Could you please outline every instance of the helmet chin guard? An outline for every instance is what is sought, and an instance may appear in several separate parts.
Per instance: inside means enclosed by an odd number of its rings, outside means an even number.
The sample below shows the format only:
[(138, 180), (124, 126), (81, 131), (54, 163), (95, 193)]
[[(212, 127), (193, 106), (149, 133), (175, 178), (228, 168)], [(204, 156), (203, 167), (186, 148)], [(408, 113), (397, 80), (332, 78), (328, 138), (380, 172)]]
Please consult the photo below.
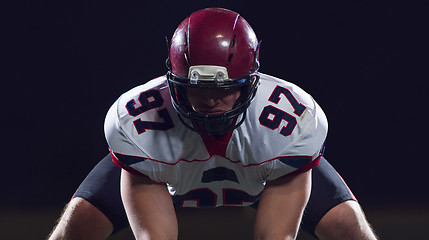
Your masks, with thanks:
[[(231, 131), (241, 125), (245, 119), (246, 113), (244, 110), (242, 117), (238, 122), (238, 115), (241, 113), (232, 114), (227, 112), (220, 114), (215, 114), (211, 115), (207, 114), (199, 114), (195, 115), (190, 112), (182, 112), (178, 114), (179, 118), (184, 125), (190, 129), (200, 134), (211, 135), (217, 136), (225, 134), (227, 132)], [(180, 111), (180, 110), (176, 108), (176, 111)]]
[[(174, 33), (169, 50), (169, 57), (166, 62), (169, 69), (167, 76), (168, 83), (173, 105), (182, 123), (188, 128), (201, 134), (214, 135), (221, 135), (234, 129), (244, 122), (246, 115), (246, 110), (254, 97), (259, 83), (259, 44), (255, 34), (249, 24), (238, 14), (229, 10), (217, 8), (208, 8), (193, 13), (181, 23)], [(240, 88), (240, 96), (230, 111), (217, 114), (209, 114), (196, 112), (188, 101), (186, 94), (186, 88), (234, 88)]]

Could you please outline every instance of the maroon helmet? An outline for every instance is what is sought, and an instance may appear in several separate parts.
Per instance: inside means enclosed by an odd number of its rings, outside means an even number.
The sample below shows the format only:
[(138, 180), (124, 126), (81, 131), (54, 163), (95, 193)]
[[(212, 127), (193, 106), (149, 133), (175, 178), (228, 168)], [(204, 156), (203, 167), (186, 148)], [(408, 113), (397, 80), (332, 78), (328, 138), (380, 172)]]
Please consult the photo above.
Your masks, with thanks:
[[(167, 76), (173, 104), (182, 122), (189, 128), (202, 134), (221, 135), (238, 127), (245, 120), (245, 112), (256, 92), (259, 80), (258, 71), (259, 67), (258, 54), (259, 45), (256, 35), (248, 22), (237, 13), (229, 10), (217, 8), (207, 8), (193, 13), (182, 22), (176, 30), (171, 41), (169, 58), (167, 60), (167, 65), (169, 69)], [(205, 114), (194, 111), (187, 99), (184, 87), (199, 88), (223, 88), (240, 87), (241, 93), (232, 110), (219, 114)], [(243, 113), (242, 117), (237, 121), (238, 116)]]

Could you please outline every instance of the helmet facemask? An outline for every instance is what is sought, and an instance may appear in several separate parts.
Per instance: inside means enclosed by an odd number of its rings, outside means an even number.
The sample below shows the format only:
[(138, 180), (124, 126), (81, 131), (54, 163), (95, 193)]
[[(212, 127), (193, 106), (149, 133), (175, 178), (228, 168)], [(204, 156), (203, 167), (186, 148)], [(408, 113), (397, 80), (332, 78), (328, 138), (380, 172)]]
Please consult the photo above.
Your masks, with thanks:
[[(185, 126), (192, 130), (201, 134), (212, 135), (221, 135), (234, 129), (244, 122), (246, 115), (246, 110), (255, 94), (259, 83), (259, 75), (256, 73), (237, 79), (229, 79), (220, 83), (216, 81), (211, 82), (206, 80), (197, 81), (180, 77), (169, 71), (167, 75), (172, 102), (175, 109), (178, 114), (179, 118)], [(240, 88), (240, 96), (236, 101), (232, 109), (226, 112), (217, 114), (209, 114), (196, 112), (188, 100), (186, 93), (186, 88), (204, 88), (208, 89), (223, 88)], [(243, 116), (239, 117), (240, 113)]]

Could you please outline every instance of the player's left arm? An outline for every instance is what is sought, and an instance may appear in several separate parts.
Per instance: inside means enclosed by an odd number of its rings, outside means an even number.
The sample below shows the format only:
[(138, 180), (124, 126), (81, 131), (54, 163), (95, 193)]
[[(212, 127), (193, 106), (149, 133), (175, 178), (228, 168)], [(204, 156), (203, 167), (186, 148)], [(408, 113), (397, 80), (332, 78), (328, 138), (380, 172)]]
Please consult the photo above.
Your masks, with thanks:
[(297, 235), (304, 209), (309, 199), (311, 188), (311, 169), (309, 171), (295, 175), (288, 175), (279, 179), (268, 181), (260, 199), (255, 222), (255, 227), (254, 231), (256, 240), (295, 239)]
[(121, 179), (121, 195), (129, 222), (136, 239), (160, 239), (164, 240), (177, 239), (178, 231), (178, 227), (175, 212), (171, 198), (166, 186), (167, 184), (155, 182), (147, 177), (145, 176), (137, 176), (130, 173), (125, 170), (122, 170)]

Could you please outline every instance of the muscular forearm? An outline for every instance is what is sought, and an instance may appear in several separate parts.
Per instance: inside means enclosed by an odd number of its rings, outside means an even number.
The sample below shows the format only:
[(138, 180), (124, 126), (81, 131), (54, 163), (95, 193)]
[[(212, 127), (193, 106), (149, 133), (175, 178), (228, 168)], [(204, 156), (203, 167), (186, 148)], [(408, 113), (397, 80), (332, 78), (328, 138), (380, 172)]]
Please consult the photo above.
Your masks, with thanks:
[(304, 209), (309, 198), (311, 187), (311, 171), (294, 176), (288, 176), (278, 180), (268, 183), (267, 184), (261, 197), (255, 222), (255, 239), (260, 240), (295, 239), (297, 234)]
[(166, 240), (177, 239), (178, 231), (177, 221), (172, 201), (165, 184), (157, 183), (145, 177), (134, 176), (123, 170), (121, 180), (121, 194), (128, 219), (131, 227), (136, 239), (145, 239)]

